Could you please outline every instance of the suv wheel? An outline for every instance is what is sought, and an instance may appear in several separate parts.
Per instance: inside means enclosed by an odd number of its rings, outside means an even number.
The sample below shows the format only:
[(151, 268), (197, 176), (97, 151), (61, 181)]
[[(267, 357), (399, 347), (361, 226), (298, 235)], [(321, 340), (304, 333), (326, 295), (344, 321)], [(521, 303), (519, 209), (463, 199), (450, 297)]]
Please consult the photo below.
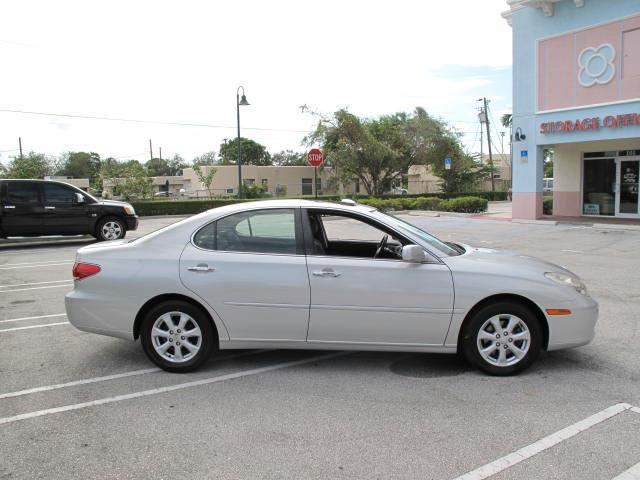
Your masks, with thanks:
[(504, 376), (518, 373), (529, 367), (539, 356), (542, 346), (542, 331), (537, 317), (529, 308), (515, 302), (501, 302), (486, 306), (476, 313), (467, 326), (462, 341), (462, 350), (468, 361), (481, 370), (492, 375)]
[(121, 219), (114, 217), (108, 217), (101, 220), (96, 227), (96, 238), (100, 241), (116, 240), (124, 238), (126, 234), (126, 227), (124, 223)]

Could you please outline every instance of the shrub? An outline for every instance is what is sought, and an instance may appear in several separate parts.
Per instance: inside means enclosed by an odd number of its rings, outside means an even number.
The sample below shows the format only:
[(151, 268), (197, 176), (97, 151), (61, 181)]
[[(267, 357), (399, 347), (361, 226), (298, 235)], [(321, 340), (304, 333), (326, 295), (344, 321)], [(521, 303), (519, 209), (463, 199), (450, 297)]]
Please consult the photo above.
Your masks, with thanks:
[(439, 208), (444, 211), (464, 213), (477, 213), (486, 211), (488, 206), (488, 200), (483, 198), (473, 197), (460, 197), (442, 201)]
[(543, 214), (548, 215), (552, 215), (553, 213), (553, 197), (548, 197), (543, 199)]
[[(445, 200), (435, 197), (403, 198), (366, 198), (356, 199), (360, 203), (381, 210), (401, 210), (418, 209), (470, 213), (484, 212), (487, 208), (488, 202), (485, 198), (471, 197), (466, 196)], [(249, 199), (227, 198), (221, 199), (186, 200), (138, 201), (132, 203), (138, 215), (143, 216), (168, 215), (183, 215), (196, 214), (210, 209), (241, 202), (253, 201)], [(336, 198), (324, 198), (328, 200), (336, 200)]]
[(443, 200), (437, 197), (420, 197), (414, 200), (414, 208), (420, 210), (439, 210)]

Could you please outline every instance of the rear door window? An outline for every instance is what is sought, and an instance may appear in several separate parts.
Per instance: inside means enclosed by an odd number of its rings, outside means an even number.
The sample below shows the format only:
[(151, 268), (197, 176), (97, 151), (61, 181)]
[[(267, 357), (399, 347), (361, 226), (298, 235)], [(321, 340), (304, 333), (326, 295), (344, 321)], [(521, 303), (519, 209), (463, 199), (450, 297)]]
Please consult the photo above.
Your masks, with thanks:
[(301, 241), (295, 209), (270, 209), (237, 213), (223, 218), (200, 229), (194, 237), (194, 244), (203, 249), (226, 251), (285, 254), (298, 254), (301, 250)]
[(6, 203), (10, 205), (17, 204), (39, 204), (39, 191), (38, 184), (34, 182), (7, 182), (7, 188)]

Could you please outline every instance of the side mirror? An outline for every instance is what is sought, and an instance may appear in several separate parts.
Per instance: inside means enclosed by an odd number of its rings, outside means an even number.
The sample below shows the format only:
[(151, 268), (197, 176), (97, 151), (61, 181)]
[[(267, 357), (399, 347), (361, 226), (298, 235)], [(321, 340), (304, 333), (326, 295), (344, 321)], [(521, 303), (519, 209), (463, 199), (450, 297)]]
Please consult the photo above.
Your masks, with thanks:
[(85, 202), (85, 198), (82, 194), (78, 193), (75, 193), (75, 199), (77, 204), (84, 204)]
[(425, 262), (426, 258), (424, 250), (421, 246), (417, 245), (405, 245), (402, 249), (402, 260), (406, 262), (418, 263)]

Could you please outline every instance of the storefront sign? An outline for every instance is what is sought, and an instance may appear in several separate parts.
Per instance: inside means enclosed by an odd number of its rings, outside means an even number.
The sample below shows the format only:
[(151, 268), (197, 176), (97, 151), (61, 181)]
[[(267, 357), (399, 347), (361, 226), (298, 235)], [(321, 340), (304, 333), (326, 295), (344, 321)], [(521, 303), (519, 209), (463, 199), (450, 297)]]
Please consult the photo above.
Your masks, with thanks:
[(584, 214), (587, 215), (600, 215), (600, 211), (599, 204), (584, 204)]
[(609, 129), (630, 127), (635, 126), (640, 126), (640, 114), (635, 114), (630, 114), (612, 115), (602, 118), (596, 117), (581, 119), (552, 122), (545, 122), (540, 125), (540, 134), (565, 133), (569, 133), (577, 131), (583, 131), (598, 130), (602, 128), (609, 128)]

